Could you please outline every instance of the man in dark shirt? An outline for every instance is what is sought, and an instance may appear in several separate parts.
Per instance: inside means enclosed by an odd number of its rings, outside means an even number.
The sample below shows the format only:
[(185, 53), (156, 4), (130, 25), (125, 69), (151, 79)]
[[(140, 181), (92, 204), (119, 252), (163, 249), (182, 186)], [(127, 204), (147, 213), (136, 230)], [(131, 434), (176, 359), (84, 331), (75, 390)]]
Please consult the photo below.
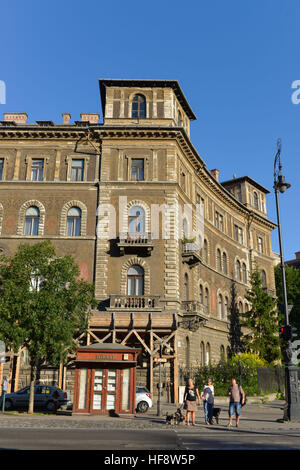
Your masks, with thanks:
[(228, 395), (230, 396), (229, 411), (229, 422), (227, 426), (230, 427), (232, 426), (232, 418), (235, 413), (236, 416), (236, 427), (240, 426), (239, 425), (239, 421), (241, 413), (241, 408), (244, 403), (245, 395), (245, 394), (241, 386), (236, 384), (236, 379), (232, 377), (231, 381), (231, 385), (228, 389)]

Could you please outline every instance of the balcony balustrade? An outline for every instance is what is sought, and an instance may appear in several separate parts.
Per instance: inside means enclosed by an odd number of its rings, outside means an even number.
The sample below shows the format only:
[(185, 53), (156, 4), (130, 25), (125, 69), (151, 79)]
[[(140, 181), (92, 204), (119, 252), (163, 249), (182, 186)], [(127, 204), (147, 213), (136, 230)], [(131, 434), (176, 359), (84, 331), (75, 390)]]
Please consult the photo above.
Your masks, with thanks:
[(142, 252), (149, 256), (153, 248), (153, 243), (151, 240), (151, 234), (146, 232), (135, 232), (133, 233), (129, 232), (124, 233), (120, 233), (119, 240), (117, 244), (120, 250), (120, 254), (123, 255), (126, 253), (137, 253)]
[(193, 266), (200, 263), (201, 262), (201, 258), (200, 251), (201, 248), (199, 244), (194, 242), (183, 242), (182, 245), (182, 255), (183, 261), (191, 266)]
[(110, 295), (110, 309), (135, 309), (146, 310), (158, 308), (160, 296), (145, 295), (141, 296), (130, 296), (114, 295)]

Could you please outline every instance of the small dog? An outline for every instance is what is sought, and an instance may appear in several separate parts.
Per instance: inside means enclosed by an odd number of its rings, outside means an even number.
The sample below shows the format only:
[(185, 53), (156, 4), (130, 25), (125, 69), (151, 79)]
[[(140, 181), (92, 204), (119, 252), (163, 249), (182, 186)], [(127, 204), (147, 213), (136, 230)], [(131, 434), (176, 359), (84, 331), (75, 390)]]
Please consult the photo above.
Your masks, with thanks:
[(175, 423), (175, 418), (174, 414), (168, 414), (167, 412), (166, 417), (166, 424), (170, 425), (174, 425)]
[(217, 424), (219, 424), (219, 417), (221, 412), (221, 408), (215, 408), (214, 406), (213, 411), (213, 418), (215, 418)]
[(175, 413), (175, 420), (177, 425), (180, 425), (183, 421), (184, 423), (184, 419), (185, 419), (182, 413), (181, 408), (178, 408), (176, 412)]
[(184, 420), (185, 419), (182, 413), (180, 408), (178, 408), (176, 412), (173, 414), (166, 414), (166, 424), (173, 425), (180, 425)]

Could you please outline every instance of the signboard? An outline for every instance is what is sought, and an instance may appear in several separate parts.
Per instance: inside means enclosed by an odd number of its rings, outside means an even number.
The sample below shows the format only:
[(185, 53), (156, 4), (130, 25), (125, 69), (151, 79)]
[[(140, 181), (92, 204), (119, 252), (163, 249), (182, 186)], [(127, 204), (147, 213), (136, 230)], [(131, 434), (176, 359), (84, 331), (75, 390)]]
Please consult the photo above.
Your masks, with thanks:
[(160, 362), (164, 363), (167, 362), (167, 359), (165, 358), (154, 357), (154, 362)]

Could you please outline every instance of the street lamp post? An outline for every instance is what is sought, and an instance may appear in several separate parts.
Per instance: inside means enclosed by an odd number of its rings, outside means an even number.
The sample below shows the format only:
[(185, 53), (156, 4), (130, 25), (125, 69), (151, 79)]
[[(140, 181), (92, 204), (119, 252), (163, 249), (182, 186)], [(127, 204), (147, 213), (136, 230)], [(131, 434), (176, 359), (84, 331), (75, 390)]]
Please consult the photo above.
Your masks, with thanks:
[(164, 343), (160, 342), (160, 353), (159, 370), (159, 375), (158, 392), (157, 409), (157, 416), (161, 416), (161, 391), (162, 387), (161, 372), (161, 366), (162, 352), (162, 348), (163, 344)]
[[(285, 395), (286, 401), (284, 409), (284, 420), (288, 420), (293, 421), (300, 420), (300, 408), (298, 386), (298, 367), (292, 363), (293, 348), (291, 338), (286, 340), (284, 347), (285, 371)], [(285, 177), (281, 174), (282, 167), (280, 158), (281, 154), (281, 141), (278, 139), (277, 146), (277, 151), (274, 163), (274, 187), (276, 204), (279, 242), (280, 254), (280, 263), (282, 280), (283, 296), (283, 306), (285, 327), (289, 327), (289, 310), (287, 300), (287, 295), (285, 271), (282, 243), (281, 224), (280, 219), (279, 202), (278, 193), (284, 193), (291, 185), (285, 182)]]

